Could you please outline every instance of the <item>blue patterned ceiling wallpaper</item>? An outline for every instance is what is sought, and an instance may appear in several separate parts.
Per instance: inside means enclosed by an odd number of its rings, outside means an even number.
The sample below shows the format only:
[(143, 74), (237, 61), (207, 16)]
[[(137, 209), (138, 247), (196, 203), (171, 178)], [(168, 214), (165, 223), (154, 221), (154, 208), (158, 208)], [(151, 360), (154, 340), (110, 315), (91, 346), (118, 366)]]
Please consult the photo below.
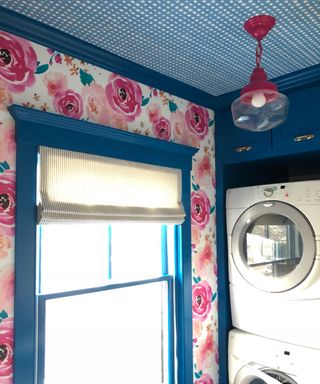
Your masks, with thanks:
[(243, 24), (248, 18), (258, 14), (270, 14), (276, 17), (277, 22), (274, 28), (263, 41), (263, 52), (262, 63), (270, 79), (320, 63), (320, 0), (167, 0), (2, 0), (2, 6), (61, 30), (129, 60), (186, 83), (216, 96), (238, 89), (245, 85), (255, 64), (255, 40), (244, 31)]

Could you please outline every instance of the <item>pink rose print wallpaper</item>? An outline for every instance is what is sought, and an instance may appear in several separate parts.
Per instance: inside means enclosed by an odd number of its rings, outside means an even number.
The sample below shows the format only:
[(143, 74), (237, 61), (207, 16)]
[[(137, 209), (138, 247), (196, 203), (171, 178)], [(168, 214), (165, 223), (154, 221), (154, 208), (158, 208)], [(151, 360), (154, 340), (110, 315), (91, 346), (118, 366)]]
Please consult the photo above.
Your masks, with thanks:
[(14, 254), (16, 193), (15, 184), (15, 131), (14, 122), (7, 110), (8, 105), (14, 104), (84, 120), (143, 135), (200, 148), (193, 160), (193, 168), (190, 181), (191, 185), (192, 274), (193, 278), (192, 295), (193, 327), (194, 384), (218, 384), (218, 343), (217, 294), (217, 272), (215, 244), (215, 173), (214, 150), (214, 115), (213, 111), (157, 89), (94, 66), (85, 62), (0, 30), (0, 384), (12, 384), (13, 369), (12, 365), (14, 352), (13, 343), (14, 315), (13, 311), (14, 295)]
[(20, 92), (24, 91), (26, 87), (32, 86), (35, 82), (35, 73), (37, 66), (37, 57), (32, 45), (28, 42), (18, 37), (2, 32), (0, 37), (1, 55), (1, 61), (0, 70), (1, 78), (9, 91), (16, 92)]
[(189, 103), (188, 107), (185, 113), (186, 122), (188, 127), (191, 132), (198, 136), (200, 140), (202, 140), (207, 136), (208, 132), (208, 127), (209, 117), (208, 110), (200, 106), (195, 105), (191, 103)]
[(193, 225), (197, 225), (199, 229), (205, 229), (210, 219), (210, 215), (215, 208), (211, 206), (209, 198), (205, 191), (200, 189), (199, 183), (198, 185), (193, 185), (194, 189), (196, 189), (192, 192), (191, 199), (191, 219)]
[[(10, 384), (12, 381), (12, 375), (13, 353), (13, 318), (5, 318), (1, 321), (0, 334), (0, 382), (4, 384)], [(4, 310), (0, 315), (0, 316), (4, 317)]]
[(56, 92), (53, 99), (53, 103), (55, 111), (59, 114), (66, 115), (64, 116), (80, 119), (83, 113), (83, 102), (81, 97), (79, 93), (77, 93), (70, 89), (66, 90), (61, 90)]
[(116, 112), (122, 113), (127, 121), (134, 121), (141, 113), (142, 92), (141, 88), (139, 84), (132, 80), (127, 79), (115, 74), (111, 74), (105, 89), (106, 95), (112, 109)]

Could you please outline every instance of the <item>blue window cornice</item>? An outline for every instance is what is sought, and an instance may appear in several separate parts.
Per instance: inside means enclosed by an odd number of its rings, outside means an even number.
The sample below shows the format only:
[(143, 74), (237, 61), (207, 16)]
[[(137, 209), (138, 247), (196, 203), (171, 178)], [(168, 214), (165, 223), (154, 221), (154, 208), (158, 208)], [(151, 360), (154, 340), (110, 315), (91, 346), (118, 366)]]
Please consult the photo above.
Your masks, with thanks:
[[(192, 167), (192, 157), (198, 149), (193, 147), (157, 139), (89, 122), (69, 118), (64, 116), (15, 105), (13, 105), (8, 108), (16, 123), (16, 135), (21, 143), (50, 146), (62, 149), (66, 149), (91, 153), (103, 156), (116, 157), (120, 154), (122, 159), (140, 162), (144, 162), (148, 159), (148, 163), (178, 168), (190, 171)], [(161, 159), (155, 155), (157, 152), (165, 154)], [(130, 145), (130, 150), (124, 150), (124, 144)], [(98, 144), (96, 137), (102, 138)], [(108, 145), (107, 149), (105, 145), (107, 139)], [(150, 156), (153, 150), (154, 156)], [(49, 129), (43, 129), (44, 126)]]
[(176, 354), (178, 363), (177, 372), (177, 384), (192, 384), (193, 376), (192, 311), (191, 240), (190, 171), (192, 167), (192, 156), (197, 152), (195, 148), (114, 129), (100, 125), (19, 106), (14, 105), (8, 108), (16, 123), (17, 159), (16, 204), (15, 271), (15, 342), (14, 384), (31, 384), (35, 382), (35, 368), (37, 361), (37, 347), (43, 347), (43, 338), (39, 337), (39, 346), (35, 342), (37, 333), (36, 324), (37, 317), (36, 276), (36, 228), (37, 216), (36, 197), (38, 145), (41, 145), (77, 151), (176, 168), (181, 169), (182, 179), (182, 200), (186, 215), (184, 223), (176, 227), (176, 235), (179, 242), (175, 264), (175, 289), (177, 349)]

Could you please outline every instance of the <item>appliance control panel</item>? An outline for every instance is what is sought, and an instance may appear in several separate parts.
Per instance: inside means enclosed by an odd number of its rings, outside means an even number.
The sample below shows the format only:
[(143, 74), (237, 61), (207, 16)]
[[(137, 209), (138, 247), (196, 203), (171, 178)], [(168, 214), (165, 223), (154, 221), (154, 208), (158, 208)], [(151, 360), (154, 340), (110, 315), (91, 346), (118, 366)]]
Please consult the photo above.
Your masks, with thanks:
[(227, 208), (235, 208), (248, 207), (255, 203), (267, 200), (274, 200), (283, 201), (293, 205), (305, 205), (320, 204), (320, 180), (315, 180), (311, 181), (303, 181), (295, 182), (279, 183), (255, 186), (235, 188), (227, 190), (226, 200), (227, 198)]
[(286, 201), (289, 203), (305, 204), (309, 204), (320, 203), (320, 180), (318, 181), (300, 182), (296, 182), (279, 184), (275, 184), (260, 186), (255, 187), (256, 189), (255, 197), (259, 200), (269, 199), (274, 200)]
[(295, 352), (293, 349), (289, 348), (279, 348), (276, 352), (274, 358), (274, 365), (275, 369), (276, 369), (283, 372), (291, 373), (291, 374), (295, 372), (295, 363), (296, 359)]

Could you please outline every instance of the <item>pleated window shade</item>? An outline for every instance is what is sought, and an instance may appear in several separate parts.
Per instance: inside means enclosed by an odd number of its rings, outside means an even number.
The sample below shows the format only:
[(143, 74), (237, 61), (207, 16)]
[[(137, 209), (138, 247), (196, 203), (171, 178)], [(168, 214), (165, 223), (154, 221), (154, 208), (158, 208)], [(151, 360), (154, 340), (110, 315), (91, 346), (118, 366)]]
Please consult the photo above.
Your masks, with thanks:
[(180, 224), (184, 221), (185, 213), (181, 201), (181, 171), (176, 169), (133, 162), (47, 147), (40, 147), (40, 188), (39, 223), (90, 222), (151, 222)]

